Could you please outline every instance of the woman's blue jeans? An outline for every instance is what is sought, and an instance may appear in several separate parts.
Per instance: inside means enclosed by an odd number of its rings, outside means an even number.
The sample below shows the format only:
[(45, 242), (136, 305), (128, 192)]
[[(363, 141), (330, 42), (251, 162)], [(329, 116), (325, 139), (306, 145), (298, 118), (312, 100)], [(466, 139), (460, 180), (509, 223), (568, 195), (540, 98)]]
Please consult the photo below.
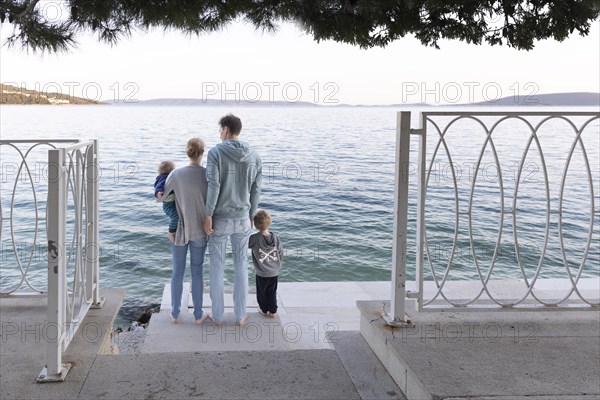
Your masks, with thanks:
[(188, 247), (190, 254), (190, 266), (191, 270), (192, 286), (191, 290), (194, 309), (194, 317), (197, 321), (202, 318), (203, 290), (204, 286), (203, 275), (203, 267), (207, 245), (207, 238), (203, 238), (192, 241), (183, 246), (177, 246), (171, 243), (173, 269), (171, 283), (171, 301), (172, 309), (171, 314), (173, 318), (178, 318), (180, 313), (183, 284), (186, 262)]

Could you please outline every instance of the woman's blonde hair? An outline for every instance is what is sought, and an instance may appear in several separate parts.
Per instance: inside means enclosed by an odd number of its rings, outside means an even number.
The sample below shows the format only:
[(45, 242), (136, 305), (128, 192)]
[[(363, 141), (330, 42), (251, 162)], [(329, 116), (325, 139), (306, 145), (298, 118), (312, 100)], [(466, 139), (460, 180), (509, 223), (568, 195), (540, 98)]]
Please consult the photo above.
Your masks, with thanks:
[(186, 152), (187, 156), (191, 159), (199, 159), (203, 155), (205, 147), (204, 141), (198, 138), (193, 138), (188, 140), (186, 147)]

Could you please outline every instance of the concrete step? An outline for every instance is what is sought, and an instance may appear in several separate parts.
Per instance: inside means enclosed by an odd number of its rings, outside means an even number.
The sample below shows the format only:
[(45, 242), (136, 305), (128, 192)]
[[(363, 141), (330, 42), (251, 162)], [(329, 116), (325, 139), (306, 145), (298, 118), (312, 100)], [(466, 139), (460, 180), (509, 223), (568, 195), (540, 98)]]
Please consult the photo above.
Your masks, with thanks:
[[(165, 285), (161, 307), (161, 312), (153, 316), (147, 330), (144, 344), (141, 348), (142, 353), (206, 351), (243, 351), (332, 349), (331, 340), (326, 335), (346, 331), (358, 331), (360, 319), (355, 300), (370, 300), (390, 291), (390, 282), (283, 282), (278, 285), (278, 319), (271, 319), (258, 314), (258, 307), (255, 294), (251, 291), (248, 296), (247, 309), (249, 320), (243, 328), (236, 327), (233, 315), (233, 297), (231, 287), (226, 287), (224, 326), (218, 330), (210, 320), (200, 326), (194, 325), (193, 310), (188, 282), (184, 285), (183, 305), (180, 317), (182, 323), (172, 324), (169, 317), (170, 307), (170, 284)], [(206, 314), (211, 312), (208, 288), (204, 290), (203, 309)], [(178, 341), (170, 341), (165, 339), (176, 335)]]
[(406, 396), (410, 399), (532, 399), (600, 398), (600, 347), (600, 315), (599, 311), (525, 312), (514, 311), (469, 313), (463, 312), (414, 312), (414, 302), (407, 301), (407, 310), (415, 326), (402, 328), (393, 328), (386, 325), (381, 317), (383, 309), (389, 310), (389, 301), (357, 302), (361, 315), (361, 333)]
[(325, 332), (310, 331), (310, 326), (304, 326), (296, 322), (286, 323), (280, 318), (269, 318), (256, 313), (249, 313), (247, 322), (243, 327), (236, 326), (232, 314), (226, 314), (223, 326), (217, 327), (209, 319), (199, 326), (194, 323), (193, 314), (189, 313), (182, 315), (178, 324), (172, 324), (168, 313), (161, 312), (153, 316), (147, 330), (145, 340), (141, 349), (141, 353), (186, 352), (265, 351), (286, 351), (302, 349), (332, 349), (331, 345), (325, 337)]
[[(173, 353), (108, 356), (97, 356), (93, 366), (77, 398), (82, 399), (147, 399), (151, 398), (172, 399), (198, 398), (207, 399), (334, 399), (346, 400), (361, 399), (357, 391), (334, 350), (304, 350), (282, 353), (274, 351)], [(175, 342), (178, 337), (170, 337)]]
[(341, 332), (332, 339), (334, 348), (360, 395), (362, 400), (406, 400), (400, 389), (359, 332)]

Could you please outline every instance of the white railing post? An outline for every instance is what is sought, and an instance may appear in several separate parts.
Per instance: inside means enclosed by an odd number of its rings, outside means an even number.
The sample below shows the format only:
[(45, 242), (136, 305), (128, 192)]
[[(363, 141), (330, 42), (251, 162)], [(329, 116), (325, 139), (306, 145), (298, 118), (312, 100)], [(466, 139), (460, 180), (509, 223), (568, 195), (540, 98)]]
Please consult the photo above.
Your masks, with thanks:
[(47, 364), (38, 377), (37, 382), (49, 382), (64, 381), (66, 375), (70, 368), (70, 364), (62, 364), (63, 339), (65, 334), (66, 325), (65, 316), (67, 291), (66, 278), (66, 229), (65, 225), (67, 208), (66, 198), (67, 188), (67, 178), (64, 166), (65, 156), (64, 148), (48, 151), (48, 186), (47, 217), (48, 265), (48, 322), (49, 326), (46, 332), (51, 332), (56, 328), (56, 341), (51, 334), (47, 334)]
[(92, 293), (92, 308), (101, 308), (105, 300), (100, 295), (99, 270), (99, 202), (98, 198), (99, 186), (98, 140), (92, 140), (92, 145), (88, 147), (86, 154), (86, 241), (85, 245), (86, 264), (86, 287), (87, 293)]
[(415, 278), (417, 283), (418, 297), (417, 303), (418, 311), (422, 311), (423, 299), (423, 267), (426, 242), (425, 212), (426, 190), (427, 183), (426, 178), (427, 171), (426, 158), (426, 142), (427, 136), (426, 127), (426, 123), (424, 115), (420, 113), (419, 120), (419, 126), (418, 131), (419, 135), (418, 162), (417, 202), (417, 219), (416, 236), (417, 244), (415, 266)]
[(399, 326), (407, 324), (405, 313), (406, 279), (408, 206), (408, 195), (410, 163), (410, 128), (411, 112), (398, 112), (397, 119), (395, 170), (394, 231), (392, 254), (392, 281), (390, 313), (382, 315), (388, 325)]

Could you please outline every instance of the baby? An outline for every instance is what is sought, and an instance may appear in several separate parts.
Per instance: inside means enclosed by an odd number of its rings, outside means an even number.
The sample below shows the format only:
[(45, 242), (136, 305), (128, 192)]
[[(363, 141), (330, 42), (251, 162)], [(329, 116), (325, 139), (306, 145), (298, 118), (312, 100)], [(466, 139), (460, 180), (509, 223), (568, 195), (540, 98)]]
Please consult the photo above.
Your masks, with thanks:
[[(174, 192), (170, 192), (163, 202), (163, 211), (170, 219), (168, 234), (169, 239), (174, 243), (179, 216), (177, 211)], [(156, 178), (154, 185), (154, 192), (156, 198), (159, 193), (163, 195), (166, 180), (170, 172), (175, 169), (175, 164), (171, 161), (164, 161), (159, 164), (158, 171), (159, 175)]]

